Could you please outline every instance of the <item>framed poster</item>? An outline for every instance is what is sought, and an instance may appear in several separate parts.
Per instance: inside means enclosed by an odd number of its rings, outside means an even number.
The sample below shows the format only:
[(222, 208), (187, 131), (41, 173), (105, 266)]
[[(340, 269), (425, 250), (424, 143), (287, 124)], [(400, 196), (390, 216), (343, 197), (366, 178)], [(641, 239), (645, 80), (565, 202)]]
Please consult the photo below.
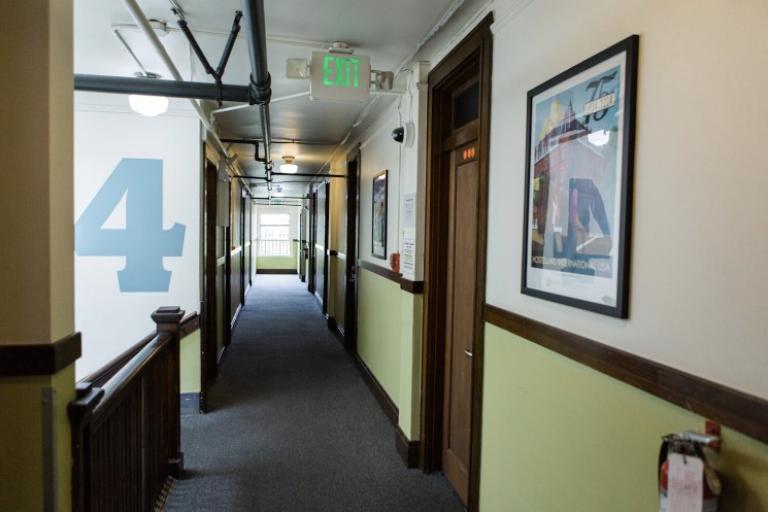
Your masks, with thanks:
[(388, 171), (385, 170), (374, 177), (372, 181), (372, 256), (387, 260), (387, 181)]
[(528, 92), (525, 212), (523, 253), (522, 293), (620, 318), (627, 317), (634, 125), (637, 74), (638, 36), (631, 36)]

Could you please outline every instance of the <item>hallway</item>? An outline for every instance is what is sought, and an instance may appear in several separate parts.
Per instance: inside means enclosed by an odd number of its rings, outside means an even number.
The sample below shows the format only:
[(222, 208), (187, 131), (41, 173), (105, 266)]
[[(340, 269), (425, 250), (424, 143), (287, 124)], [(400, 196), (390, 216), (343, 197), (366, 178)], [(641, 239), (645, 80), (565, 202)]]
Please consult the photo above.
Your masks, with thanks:
[(223, 359), (220, 376), (211, 389), (210, 400), (212, 411), (205, 415), (187, 415), (182, 418), (182, 446), (185, 457), (185, 479), (175, 482), (166, 510), (183, 511), (417, 511), (421, 512), (464, 510), (456, 496), (442, 475), (425, 475), (419, 470), (406, 470), (393, 445), (392, 426), (369, 391), (349, 356), (326, 327), (317, 302), (294, 275), (258, 275), (249, 293), (230, 346)]

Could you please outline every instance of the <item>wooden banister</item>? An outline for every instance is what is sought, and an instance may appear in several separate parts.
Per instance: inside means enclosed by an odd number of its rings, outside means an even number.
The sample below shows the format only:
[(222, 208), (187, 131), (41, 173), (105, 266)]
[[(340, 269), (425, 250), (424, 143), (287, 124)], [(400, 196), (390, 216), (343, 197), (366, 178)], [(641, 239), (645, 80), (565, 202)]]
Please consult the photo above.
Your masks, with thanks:
[[(183, 312), (178, 308), (160, 308), (151, 315), (157, 326), (156, 333), (148, 340), (143, 340), (110, 363), (109, 371), (99, 372), (99, 379), (110, 376), (100, 387), (86, 381), (78, 383), (76, 400), (69, 404), (68, 410), (72, 429), (73, 464), (73, 510), (83, 512), (106, 510), (123, 511), (153, 510), (169, 488), (170, 477), (179, 477), (183, 467), (183, 456), (180, 450), (179, 345), (181, 337)], [(116, 365), (117, 360), (126, 360), (120, 367)]]
[[(103, 387), (110, 378), (111, 378), (147, 345), (157, 334), (156, 329), (130, 347), (111, 360), (101, 368), (82, 379), (81, 382), (87, 382), (99, 387)], [(200, 328), (199, 316), (197, 312), (193, 312), (186, 315), (181, 322), (181, 333), (180, 335), (182, 339)]]

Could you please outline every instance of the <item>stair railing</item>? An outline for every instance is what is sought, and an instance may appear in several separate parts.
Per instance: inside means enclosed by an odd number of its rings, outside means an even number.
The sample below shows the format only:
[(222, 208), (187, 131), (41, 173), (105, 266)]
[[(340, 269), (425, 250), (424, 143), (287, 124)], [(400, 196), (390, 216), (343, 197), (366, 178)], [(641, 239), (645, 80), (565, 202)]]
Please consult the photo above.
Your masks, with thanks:
[(73, 469), (73, 509), (77, 512), (108, 511), (147, 511), (159, 508), (168, 492), (173, 478), (179, 478), (183, 469), (183, 455), (180, 448), (180, 409), (179, 344), (187, 323), (198, 320), (196, 314), (183, 321), (184, 312), (177, 307), (163, 307), (151, 314), (157, 326), (156, 332), (132, 347), (94, 375), (95, 379), (78, 382), (76, 399), (69, 404), (68, 412), (72, 429)]

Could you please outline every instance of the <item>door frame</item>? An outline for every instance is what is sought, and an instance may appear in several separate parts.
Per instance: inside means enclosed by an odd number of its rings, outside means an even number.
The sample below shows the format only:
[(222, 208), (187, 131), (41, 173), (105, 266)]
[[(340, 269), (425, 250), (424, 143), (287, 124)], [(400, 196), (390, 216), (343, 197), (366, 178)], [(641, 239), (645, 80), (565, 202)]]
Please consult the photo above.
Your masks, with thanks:
[(317, 242), (317, 191), (311, 190), (306, 199), (309, 201), (308, 234), (309, 241), (308, 246), (308, 259), (309, 257), (308, 267), (307, 288), (309, 293), (314, 294), (316, 290), (316, 262), (315, 255), (317, 250), (315, 246)]
[(348, 352), (355, 354), (357, 345), (357, 282), (358, 270), (357, 266), (359, 231), (359, 187), (361, 167), (361, 151), (358, 145), (354, 150), (347, 154), (346, 205), (347, 222), (346, 237), (345, 285), (344, 346)]
[(325, 197), (324, 206), (324, 227), (323, 238), (324, 242), (323, 259), (323, 288), (321, 296), (322, 298), (322, 313), (327, 316), (328, 310), (329, 284), (330, 273), (329, 269), (330, 261), (330, 241), (329, 237), (330, 231), (330, 196), (331, 190), (329, 181), (325, 181), (319, 186), (324, 188)]
[(203, 297), (201, 311), (202, 326), (201, 331), (201, 377), (200, 410), (204, 412), (208, 410), (208, 384), (218, 376), (217, 356), (216, 275), (217, 258), (216, 253), (217, 203), (218, 169), (203, 153), (204, 159), (203, 195), (204, 199), (203, 222), (204, 226), (203, 243), (204, 270), (203, 287)]
[(477, 255), (477, 271), (475, 295), (475, 331), (477, 335), (474, 345), (472, 386), (471, 432), (468, 511), (477, 510), (479, 499), (483, 363), (484, 354), (483, 307), (485, 298), (490, 132), (492, 37), (490, 27), (494, 16), (490, 14), (430, 72), (428, 79), (428, 116), (427, 139), (425, 254), (421, 389), (421, 445), (420, 462), (425, 473), (441, 469), (443, 442), (443, 407), (445, 376), (445, 296), (447, 260), (447, 192), (448, 176), (440, 172), (445, 166), (443, 145), (445, 126), (451, 126), (449, 109), (445, 109), (445, 101), (449, 98), (456, 78), (463, 75), (473, 66), (477, 66), (480, 86), (479, 132), (478, 136), (479, 158), (479, 193)]

